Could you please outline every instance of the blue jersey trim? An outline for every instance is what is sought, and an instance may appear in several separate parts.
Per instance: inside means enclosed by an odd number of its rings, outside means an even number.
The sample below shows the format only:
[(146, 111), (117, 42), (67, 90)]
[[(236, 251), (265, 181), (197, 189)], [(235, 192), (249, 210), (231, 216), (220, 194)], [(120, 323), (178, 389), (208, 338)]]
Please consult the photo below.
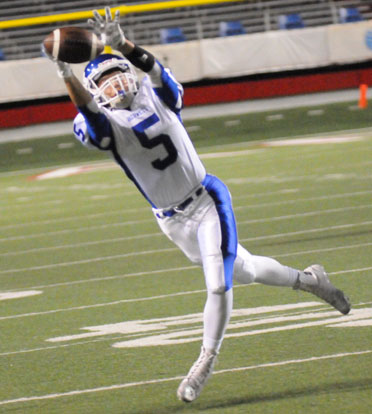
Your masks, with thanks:
[(140, 192), (153, 208), (157, 208), (155, 205), (149, 198), (137, 181), (131, 171), (125, 163), (124, 161), (119, 154), (116, 148), (115, 142), (116, 141), (112, 140), (111, 151), (115, 160), (123, 170), (128, 178), (132, 181)]
[(94, 145), (102, 150), (107, 150), (112, 149), (110, 145), (103, 147), (101, 145), (103, 138), (110, 138), (111, 143), (113, 140), (113, 135), (111, 125), (109, 121), (105, 115), (101, 112), (94, 112), (90, 110), (87, 106), (78, 107), (79, 112), (83, 115), (86, 123), (88, 133), (91, 139), (91, 141)]
[(158, 61), (158, 63), (161, 68), (161, 74), (162, 86), (154, 88), (156, 94), (172, 111), (178, 114), (181, 110), (183, 106), (183, 102), (182, 98), (183, 92), (182, 86), (176, 81), (170, 73), (166, 71), (162, 65)]
[(217, 177), (207, 174), (202, 183), (208, 193), (214, 201), (220, 220), (222, 238), (221, 247), (224, 265), (224, 271), (226, 291), (227, 291), (233, 287), (233, 271), (235, 259), (236, 259), (238, 242), (236, 224), (229, 191), (225, 184), (220, 180)]
[[(105, 114), (101, 113), (102, 112), (95, 113), (85, 106), (78, 108), (84, 117), (87, 128), (92, 144), (101, 150), (110, 150), (112, 153), (115, 160), (123, 170), (128, 178), (132, 181), (140, 192), (153, 208), (157, 208), (149, 198), (137, 181), (132, 173), (118, 152), (116, 147), (111, 125)], [(110, 144), (104, 148), (100, 145), (103, 138), (108, 137), (110, 138)]]

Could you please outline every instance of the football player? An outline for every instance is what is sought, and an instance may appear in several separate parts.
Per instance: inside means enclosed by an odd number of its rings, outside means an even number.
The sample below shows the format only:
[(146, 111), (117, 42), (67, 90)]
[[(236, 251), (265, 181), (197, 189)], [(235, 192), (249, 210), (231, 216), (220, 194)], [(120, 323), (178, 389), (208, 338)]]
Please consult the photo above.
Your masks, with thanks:
[[(184, 253), (191, 261), (202, 266), (207, 290), (203, 321), (204, 331), (200, 355), (177, 389), (178, 398), (188, 403), (197, 398), (210, 376), (229, 321), (233, 300), (233, 280), (246, 284), (255, 282), (269, 285), (290, 287), (310, 292), (324, 300), (345, 315), (350, 311), (350, 304), (343, 292), (332, 285), (322, 265), (313, 265), (302, 271), (288, 267), (271, 258), (252, 255), (238, 242), (236, 226), (230, 194), (225, 184), (218, 178), (208, 173), (198, 156), (181, 119), (180, 113), (183, 105), (183, 88), (166, 68), (150, 53), (126, 38), (119, 23), (119, 13), (112, 19), (110, 8), (106, 8), (106, 15), (104, 19), (94, 10), (94, 20), (88, 21), (105, 44), (114, 50), (116, 54), (102, 54), (86, 65), (83, 85), (77, 78), (68, 64), (57, 61), (59, 76), (64, 79), (69, 95), (79, 112), (74, 122), (74, 134), (84, 145), (93, 146), (112, 155), (115, 160), (149, 203), (161, 229)], [(146, 74), (140, 83), (133, 66)]]

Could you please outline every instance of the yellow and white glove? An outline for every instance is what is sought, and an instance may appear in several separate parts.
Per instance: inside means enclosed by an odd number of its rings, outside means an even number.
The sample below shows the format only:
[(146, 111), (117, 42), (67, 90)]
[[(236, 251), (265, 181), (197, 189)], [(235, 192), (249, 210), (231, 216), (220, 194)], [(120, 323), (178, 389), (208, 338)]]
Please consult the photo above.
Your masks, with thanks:
[(93, 11), (94, 16), (94, 20), (90, 19), (88, 20), (88, 24), (92, 27), (94, 32), (106, 46), (110, 46), (113, 50), (119, 50), (121, 46), (125, 44), (126, 39), (123, 31), (120, 26), (120, 10), (116, 10), (114, 20), (112, 17), (110, 7), (105, 7), (105, 19), (100, 15), (97, 10)]

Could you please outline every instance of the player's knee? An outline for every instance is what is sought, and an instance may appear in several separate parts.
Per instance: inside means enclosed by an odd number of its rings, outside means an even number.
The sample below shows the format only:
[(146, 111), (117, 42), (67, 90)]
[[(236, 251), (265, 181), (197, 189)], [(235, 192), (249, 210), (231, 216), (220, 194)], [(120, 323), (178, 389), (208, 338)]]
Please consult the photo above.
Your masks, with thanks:
[(221, 277), (222, 278), (216, 279), (213, 282), (209, 281), (207, 288), (208, 292), (210, 292), (214, 294), (223, 294), (229, 290), (233, 287), (233, 283), (225, 278)]
[(229, 289), (228, 284), (225, 279), (222, 271), (218, 273), (216, 272), (215, 274), (207, 276), (206, 281), (207, 288), (208, 292), (216, 294), (221, 294), (225, 292)]
[(234, 269), (234, 278), (237, 282), (245, 284), (249, 284), (254, 282), (256, 278), (256, 271), (254, 265), (251, 260), (242, 260), (244, 259), (238, 257), (235, 262)]
[(211, 293), (216, 294), (223, 294), (228, 290), (226, 285), (224, 284), (220, 284), (222, 285), (215, 286), (209, 289)]
[(224, 293), (227, 289), (227, 283), (226, 279), (225, 268), (222, 255), (219, 253), (217, 254), (211, 254), (203, 257), (203, 265), (205, 276), (208, 292), (219, 294)]

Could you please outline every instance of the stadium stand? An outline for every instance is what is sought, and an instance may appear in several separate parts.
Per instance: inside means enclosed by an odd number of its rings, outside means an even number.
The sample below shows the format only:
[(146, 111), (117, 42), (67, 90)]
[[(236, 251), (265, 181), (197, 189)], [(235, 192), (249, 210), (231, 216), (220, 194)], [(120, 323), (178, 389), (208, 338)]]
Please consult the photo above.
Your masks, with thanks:
[[(280, 15), (300, 14), (305, 27), (317, 26), (340, 23), (339, 8), (355, 8), (364, 20), (372, 19), (372, 10), (368, 3), (362, 0), (259, 0), (253, 1), (247, 0), (242, 2), (181, 8), (127, 15), (122, 17), (122, 23), (129, 38), (142, 45), (149, 45), (162, 43), (161, 36), (161, 30), (177, 27), (181, 30), (186, 40), (195, 40), (205, 38), (220, 37), (220, 23), (224, 21), (239, 21), (247, 33), (252, 33), (279, 29), (278, 20)], [(19, 18), (39, 16), (90, 10), (107, 6), (116, 7), (119, 3), (114, 0), (79, 0), (79, 2), (68, 0), (2, 0), (0, 4), (0, 22)], [(25, 27), (12, 28), (0, 30), (0, 47), (7, 59), (25, 59), (41, 56), (40, 45), (43, 38), (51, 31), (58, 26), (69, 25), (87, 26), (85, 21), (75, 21), (56, 24), (49, 24)], [(126, 0), (125, 4), (141, 4), (146, 2)]]
[(288, 29), (292, 29), (303, 28), (304, 24), (301, 15), (297, 13), (293, 13), (293, 14), (284, 15), (280, 15), (278, 18), (279, 29), (285, 30)]
[(224, 21), (220, 22), (219, 27), (219, 32), (220, 36), (224, 37), (225, 36), (232, 36), (246, 34), (246, 31), (241, 22), (239, 20), (237, 21), (232, 21), (226, 22)]
[(363, 20), (363, 18), (357, 9), (353, 7), (345, 8), (347, 7), (343, 7), (339, 9), (340, 18), (340, 22), (342, 23), (346, 23), (357, 22)]
[(186, 41), (186, 39), (181, 28), (177, 27), (173, 27), (173, 28), (160, 29), (160, 33), (161, 43), (165, 44), (170, 43), (174, 43)]

